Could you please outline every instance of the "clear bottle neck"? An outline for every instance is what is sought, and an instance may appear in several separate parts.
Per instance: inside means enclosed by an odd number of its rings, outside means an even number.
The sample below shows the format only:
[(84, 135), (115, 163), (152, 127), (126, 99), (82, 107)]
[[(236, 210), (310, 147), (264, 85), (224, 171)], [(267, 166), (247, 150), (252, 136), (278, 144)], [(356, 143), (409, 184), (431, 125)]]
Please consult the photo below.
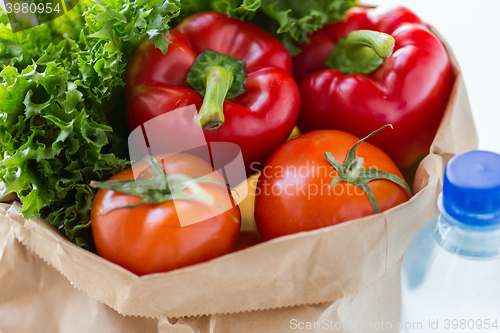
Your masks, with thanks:
[(462, 223), (449, 215), (445, 210), (443, 204), (442, 192), (438, 199), (438, 208), (440, 213), (437, 218), (436, 226), (433, 232), (433, 235), (437, 243), (448, 252), (459, 255), (477, 258), (488, 258), (500, 256), (500, 225), (484, 227), (472, 226)]

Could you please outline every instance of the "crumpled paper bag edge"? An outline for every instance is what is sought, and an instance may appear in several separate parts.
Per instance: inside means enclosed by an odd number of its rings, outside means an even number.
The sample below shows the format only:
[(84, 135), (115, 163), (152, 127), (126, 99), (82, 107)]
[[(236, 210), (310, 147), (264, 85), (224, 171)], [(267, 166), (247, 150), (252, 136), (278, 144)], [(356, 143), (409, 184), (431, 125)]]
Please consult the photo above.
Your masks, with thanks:
[[(87, 292), (83, 290), (78, 287), (65, 275), (53, 265), (48, 261), (33, 250), (25, 240), (19, 238), (17, 234), (12, 230), (12, 232), (15, 239), (44, 262), (48, 266), (54, 269), (66, 279), (70, 282), (71, 286), (76, 290), (85, 294), (100, 303), (106, 306), (111, 309), (115, 312), (120, 315), (130, 317), (141, 318), (160, 319), (156, 317), (137, 315), (126, 315), (121, 313), (115, 309), (109, 306), (104, 302), (97, 299)], [(9, 219), (10, 227), (12, 229), (12, 223), (13, 223), (11, 219)], [(4, 207), (0, 207), (0, 211), (5, 211)]]

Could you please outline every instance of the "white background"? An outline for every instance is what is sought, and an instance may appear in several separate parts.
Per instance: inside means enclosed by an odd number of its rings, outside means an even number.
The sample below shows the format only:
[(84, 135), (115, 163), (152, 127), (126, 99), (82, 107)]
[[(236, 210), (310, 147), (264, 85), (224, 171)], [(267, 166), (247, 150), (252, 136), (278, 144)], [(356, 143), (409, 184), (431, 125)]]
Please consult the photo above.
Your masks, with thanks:
[(436, 28), (451, 46), (461, 67), (468, 92), (479, 137), (479, 149), (490, 150), (500, 153), (500, 0), (391, 0), (361, 0), (364, 5), (396, 4), (404, 6), (415, 12), (422, 20)]

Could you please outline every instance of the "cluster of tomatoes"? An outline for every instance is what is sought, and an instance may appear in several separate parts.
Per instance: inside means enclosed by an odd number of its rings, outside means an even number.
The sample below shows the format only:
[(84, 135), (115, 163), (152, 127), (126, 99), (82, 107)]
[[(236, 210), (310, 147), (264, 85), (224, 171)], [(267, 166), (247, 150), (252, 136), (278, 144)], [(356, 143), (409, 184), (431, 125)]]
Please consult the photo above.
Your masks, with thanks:
[[(345, 22), (328, 25), (310, 36), (311, 43), (301, 46), (303, 52), (293, 59), (281, 43), (259, 27), (215, 12), (200, 13), (188, 18), (169, 32), (169, 50), (165, 55), (147, 40), (140, 46), (128, 66), (125, 89), (130, 130), (160, 115), (193, 104), (199, 109), (197, 123), (203, 128), (207, 142), (230, 142), (240, 146), (248, 177), (255, 171), (261, 171), (255, 194), (254, 215), (258, 231), (264, 241), (292, 234), (329, 226), (384, 211), (409, 200), (411, 192), (400, 171), (408, 169), (427, 153), (443, 115), (454, 80), (446, 50), (438, 39), (413, 13), (403, 8), (385, 10), (354, 8), (349, 11)], [(114, 176), (96, 194), (92, 209), (92, 230), (98, 254), (140, 275), (167, 271), (209, 260), (231, 252), (236, 244), (240, 230), (240, 210), (232, 199), (222, 176), (203, 160), (188, 154), (171, 156), (155, 156), (163, 170), (143, 162), (141, 177), (149, 179), (182, 175), (196, 183), (186, 186), (169, 183), (153, 191), (133, 188), (134, 173), (131, 168)], [(286, 141), (295, 125), (305, 134)], [(197, 223), (185, 223), (186, 216)], [(395, 129), (384, 128), (391, 123)]]

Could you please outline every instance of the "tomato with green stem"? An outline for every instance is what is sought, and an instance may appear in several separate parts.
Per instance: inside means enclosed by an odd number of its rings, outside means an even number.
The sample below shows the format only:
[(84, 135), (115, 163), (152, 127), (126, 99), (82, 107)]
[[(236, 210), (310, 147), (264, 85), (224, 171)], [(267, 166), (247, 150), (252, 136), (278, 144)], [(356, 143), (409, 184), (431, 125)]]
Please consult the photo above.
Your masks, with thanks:
[[(240, 229), (240, 209), (234, 203), (221, 175), (201, 159), (185, 153), (170, 155), (163, 155), (141, 161), (136, 165), (115, 175), (105, 182), (92, 182), (92, 186), (99, 188), (94, 199), (91, 212), (91, 228), (97, 250), (99, 255), (139, 275), (168, 271), (209, 260), (231, 252), (236, 244)], [(135, 180), (134, 171), (141, 171)]]
[(264, 240), (334, 225), (342, 222), (382, 212), (407, 201), (411, 196), (411, 192), (394, 162), (382, 150), (364, 141), (385, 127), (360, 140), (352, 134), (335, 130), (321, 130), (308, 133), (291, 140), (280, 147), (269, 159), (263, 169), (257, 185), (255, 204), (255, 219), (258, 230)]

